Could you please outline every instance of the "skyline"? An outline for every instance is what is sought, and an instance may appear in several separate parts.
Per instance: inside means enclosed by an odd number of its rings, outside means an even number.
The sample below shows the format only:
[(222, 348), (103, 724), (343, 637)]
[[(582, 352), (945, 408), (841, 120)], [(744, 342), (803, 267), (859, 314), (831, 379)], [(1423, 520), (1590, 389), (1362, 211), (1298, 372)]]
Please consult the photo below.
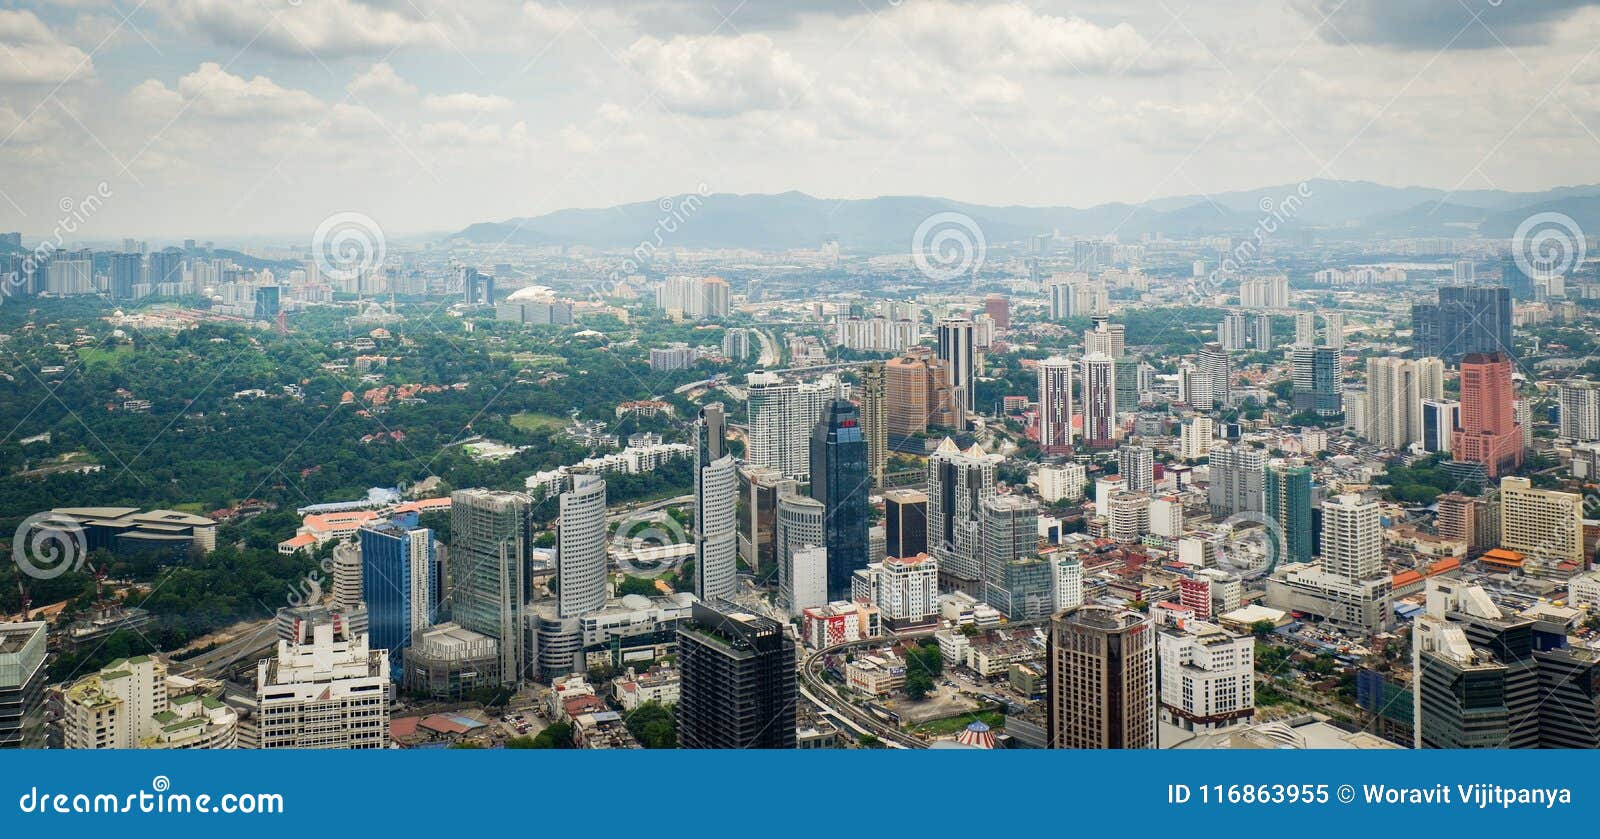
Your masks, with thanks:
[(114, 192), (83, 237), (205, 238), (305, 235), (335, 211), (368, 212), (393, 236), (451, 232), (472, 223), (640, 201), (706, 188), (720, 194), (803, 192), (836, 199), (931, 194), (981, 204), (1078, 207), (1252, 188), (1319, 177), (1454, 189), (1536, 190), (1586, 181), (1584, 165), (1600, 142), (1600, 12), (1593, 3), (1419, 5), (1358, 0), (1255, 4), (1224, 16), (1157, 3), (828, 2), (802, 13), (749, 1), (719, 12), (674, 0), (644, 4), (478, 3), (468, 9), (341, 0), (273, 8), (189, 0), (134, 5), (97, 2), (0, 10), (0, 155), (14, 175), (0, 191), (0, 228), (49, 231), (62, 201), (108, 183)]

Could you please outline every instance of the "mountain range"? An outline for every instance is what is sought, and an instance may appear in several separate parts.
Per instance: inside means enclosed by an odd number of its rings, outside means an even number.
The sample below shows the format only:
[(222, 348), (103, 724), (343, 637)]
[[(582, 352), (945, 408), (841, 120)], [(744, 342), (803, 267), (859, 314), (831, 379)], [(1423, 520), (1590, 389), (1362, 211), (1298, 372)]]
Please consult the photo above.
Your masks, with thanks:
[[(1315, 229), (1320, 237), (1435, 236), (1509, 238), (1524, 219), (1538, 212), (1560, 212), (1572, 217), (1583, 230), (1600, 233), (1600, 185), (1562, 187), (1538, 192), (1392, 187), (1369, 182), (1321, 180), (1216, 194), (1175, 196), (1136, 204), (1110, 203), (1084, 208), (1064, 207), (989, 206), (927, 196), (888, 196), (865, 199), (822, 199), (802, 193), (682, 195), (603, 208), (565, 209), (539, 216), (476, 223), (448, 237), (481, 244), (578, 245), (609, 249), (633, 249), (642, 242), (689, 248), (742, 248), (766, 250), (814, 248), (831, 239), (852, 252), (904, 252), (920, 224), (935, 213), (956, 212), (972, 218), (990, 244), (1022, 241), (1043, 232), (1072, 237), (1094, 237), (1117, 233), (1125, 240), (1152, 232), (1177, 237), (1206, 234), (1249, 235), (1274, 208), (1280, 208), (1278, 231)], [(679, 219), (671, 233), (660, 230), (664, 219), (675, 213)], [(1285, 200), (1300, 195), (1297, 207)]]

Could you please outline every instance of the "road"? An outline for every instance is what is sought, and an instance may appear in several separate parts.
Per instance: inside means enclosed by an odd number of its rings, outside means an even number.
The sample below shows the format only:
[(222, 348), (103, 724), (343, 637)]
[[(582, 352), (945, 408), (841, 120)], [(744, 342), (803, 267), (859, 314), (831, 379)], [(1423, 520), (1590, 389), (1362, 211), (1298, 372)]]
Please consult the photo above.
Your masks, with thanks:
[(781, 357), (776, 341), (766, 329), (755, 329), (760, 345), (760, 352), (758, 360), (758, 366), (764, 369), (779, 364)]

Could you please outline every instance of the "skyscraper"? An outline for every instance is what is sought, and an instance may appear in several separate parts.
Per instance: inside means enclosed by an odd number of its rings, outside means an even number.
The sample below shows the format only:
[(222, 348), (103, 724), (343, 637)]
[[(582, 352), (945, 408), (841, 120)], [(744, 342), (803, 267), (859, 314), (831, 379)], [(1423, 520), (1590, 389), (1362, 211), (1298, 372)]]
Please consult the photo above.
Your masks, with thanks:
[(1056, 614), (1050, 623), (1047, 645), (1047, 746), (1059, 749), (1154, 749), (1157, 743), (1156, 634), (1145, 617), (1131, 610), (1097, 605), (1086, 605)]
[(1265, 512), (1277, 523), (1281, 533), (1277, 562), (1311, 562), (1313, 556), (1312, 487), (1312, 472), (1310, 467), (1299, 462), (1274, 459), (1267, 464), (1264, 473)]
[(811, 431), (830, 403), (847, 395), (847, 387), (829, 373), (813, 382), (798, 382), (785, 380), (775, 373), (759, 371), (748, 376), (747, 398), (748, 422), (746, 462), (752, 466), (774, 468), (789, 479), (806, 480), (809, 476), (809, 438)]
[(1448, 363), (1458, 363), (1465, 355), (1479, 353), (1511, 353), (1513, 349), (1511, 292), (1506, 286), (1442, 286), (1438, 290), (1436, 303), (1413, 304), (1412, 311), (1414, 353), (1419, 356), (1429, 356), (1443, 359)]
[(826, 506), (826, 538), (829, 600), (849, 599), (852, 572), (868, 565), (868, 503), (869, 485), (866, 442), (863, 436), (857, 408), (846, 400), (836, 400), (814, 427), (811, 442), (812, 480), (810, 486), (811, 496)]
[(703, 406), (696, 428), (694, 539), (696, 548), (695, 592), (704, 602), (719, 597), (733, 597), (738, 591), (738, 527), (737, 514), (738, 484), (737, 463), (727, 448), (723, 404), (716, 402)]
[(40, 620), (16, 623), (0, 623), (0, 749), (45, 747), (45, 728), (46, 638), (48, 625)]
[(523, 667), (524, 608), (529, 594), (526, 576), (529, 553), (532, 545), (532, 498), (524, 493), (470, 489), (452, 492), (450, 561), (452, 617), (457, 624), (498, 641), (500, 650), (502, 679), (508, 684), (519, 683)]
[[(1232, 384), (1231, 365), (1227, 350), (1215, 341), (1204, 345), (1197, 354), (1196, 367), (1199, 375), (1209, 383), (1209, 389), (1214, 402), (1227, 406), (1232, 404), (1231, 388)], [(1208, 410), (1212, 405), (1196, 405), (1200, 410)], [(1119, 410), (1132, 410), (1133, 406), (1119, 406)]]
[(608, 566), (606, 544), (607, 535), (606, 514), (606, 482), (596, 475), (575, 475), (573, 488), (560, 496), (557, 530), (557, 570), (559, 613), (562, 618), (579, 617), (605, 607)]
[(947, 437), (929, 459), (928, 518), (928, 537), (945, 588), (963, 591), (974, 596), (981, 596), (981, 502), (994, 494), (995, 471), (1002, 457), (986, 454), (975, 445), (964, 453)]
[(1511, 358), (1503, 352), (1489, 353), (1470, 353), (1462, 357), (1460, 381), (1461, 405), (1460, 426), (1453, 436), (1451, 450), (1454, 461), (1482, 464), (1484, 477), (1493, 479), (1520, 466), (1523, 458), (1523, 432), (1514, 420)]
[(1554, 576), (1563, 576), (1585, 566), (1584, 529), (1584, 498), (1577, 493), (1535, 489), (1527, 478), (1506, 476), (1500, 480), (1500, 546), (1523, 554), (1528, 563), (1527, 570), (1547, 570)]
[(678, 627), (680, 694), (676, 712), (679, 748), (702, 749), (796, 748), (796, 706), (798, 698), (795, 645), (778, 622), (741, 611), (725, 601), (712, 604), (695, 603), (689, 620)]
[(1421, 440), (1423, 432), (1421, 411), (1423, 399), (1441, 399), (1443, 395), (1443, 362), (1437, 358), (1406, 359), (1390, 357), (1372, 357), (1367, 362), (1367, 392), (1368, 406), (1365, 415), (1366, 435), (1374, 444), (1398, 450)]
[(1291, 352), (1294, 386), (1292, 400), (1293, 409), (1297, 412), (1311, 411), (1321, 416), (1334, 416), (1342, 413), (1342, 366), (1339, 351), (1330, 347), (1308, 347), (1296, 346)]
[(775, 553), (778, 566), (778, 605), (797, 615), (805, 608), (822, 605), (826, 602), (826, 585), (821, 586), (821, 592), (812, 592), (809, 574), (801, 573), (809, 567), (801, 553), (813, 549), (826, 550), (826, 530), (827, 506), (816, 499), (791, 492), (780, 492), (775, 524)]
[[(886, 552), (889, 557), (906, 557), (928, 552), (928, 496), (920, 491), (899, 489), (886, 491), (883, 496), (885, 507)], [(882, 558), (871, 558), (876, 561)]]
[(882, 489), (888, 452), (888, 376), (886, 364), (875, 361), (862, 369), (862, 392), (860, 403), (862, 433), (867, 447), (868, 474), (874, 489)]
[(1584, 379), (1568, 379), (1560, 384), (1559, 431), (1561, 437), (1584, 442), (1600, 440), (1600, 383)]
[(259, 748), (330, 749), (380, 749), (390, 746), (387, 658), (383, 650), (370, 648), (368, 636), (340, 613), (317, 607), (303, 607), (279, 612), (278, 627), (289, 634), (278, 639), (276, 657), (261, 660), (257, 666), (255, 717)]
[(1070, 359), (1060, 356), (1053, 356), (1038, 362), (1038, 420), (1039, 442), (1042, 452), (1047, 455), (1068, 454), (1072, 452), (1073, 429), (1072, 374), (1073, 363)]
[(1264, 472), (1267, 452), (1249, 446), (1223, 443), (1211, 447), (1208, 455), (1211, 475), (1208, 491), (1208, 499), (1213, 517), (1219, 519), (1240, 513), (1263, 512)]
[(1413, 711), (1415, 748), (1521, 748), (1592, 749), (1600, 747), (1600, 659), (1590, 649), (1567, 647), (1565, 626), (1540, 618), (1507, 614), (1477, 585), (1436, 577), (1427, 581), (1426, 610), (1413, 624)]
[(440, 583), (437, 577), (433, 530), (415, 526), (415, 520), (408, 517), (402, 520), (387, 520), (362, 527), (359, 532), (362, 601), (368, 612), (370, 642), (375, 648), (389, 651), (391, 680), (401, 681), (403, 677), (403, 655), (414, 637), (433, 623), (433, 606)]
[(949, 382), (948, 365), (924, 353), (909, 353), (886, 362), (887, 401), (886, 428), (889, 446), (894, 446), (925, 432), (931, 427), (964, 430), (966, 412)]
[[(1037, 502), (1017, 495), (987, 497), (980, 503), (981, 563), (984, 598), (989, 604), (1013, 619), (1019, 619), (1024, 608), (1024, 588), (1031, 589), (1039, 605), (1038, 611), (1049, 612), (1051, 576), (1050, 567), (1038, 561), (1038, 542), (1039, 508)], [(1020, 562), (1028, 562), (1038, 566), (1030, 576), (1034, 578), (1032, 586), (1017, 586), (1022, 575), (1011, 566)]]
[(977, 348), (974, 334), (975, 324), (968, 318), (944, 318), (937, 323), (937, 357), (947, 365), (951, 387), (958, 392), (956, 397), (965, 412), (974, 412), (976, 379), (978, 368)]
[(1117, 449), (1116, 456), (1118, 467), (1118, 474), (1123, 477), (1123, 488), (1129, 492), (1144, 493), (1152, 492), (1154, 486), (1154, 451), (1147, 446), (1123, 445)]
[(1120, 359), (1125, 353), (1125, 342), (1126, 326), (1122, 324), (1111, 324), (1107, 315), (1097, 315), (1092, 318), (1092, 327), (1084, 332), (1084, 355), (1098, 353)]
[(1116, 415), (1118, 408), (1115, 397), (1115, 360), (1105, 354), (1089, 354), (1082, 359), (1083, 438), (1086, 446), (1098, 449), (1109, 449), (1115, 445), (1116, 433)]
[(1421, 403), (1422, 433), (1419, 441), (1425, 450), (1432, 453), (1442, 452), (1451, 453), (1454, 432), (1460, 422), (1460, 403), (1454, 400), (1434, 399), (1424, 399)]

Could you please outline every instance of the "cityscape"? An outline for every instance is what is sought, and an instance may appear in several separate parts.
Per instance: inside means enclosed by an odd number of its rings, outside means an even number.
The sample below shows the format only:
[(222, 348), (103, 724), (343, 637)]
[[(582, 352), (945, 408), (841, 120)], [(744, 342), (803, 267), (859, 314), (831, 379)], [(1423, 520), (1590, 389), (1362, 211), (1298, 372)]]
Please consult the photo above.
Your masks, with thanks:
[[(0, 21), (0, 542), (0, 750), (1600, 750), (1600, 184), (1592, 166), (1600, 123), (1600, 7), (1449, 2), (1412, 15), (1377, 0), (1283, 4), (1246, 12), (1012, 2), (521, 4), (294, 3), (263, 10), (184, 1), (90, 12), (23, 3)], [(1462, 786), (1464, 801), (1516, 801), (1518, 791)], [(1226, 110), (1210, 103), (1212, 81), (1240, 97)]]

